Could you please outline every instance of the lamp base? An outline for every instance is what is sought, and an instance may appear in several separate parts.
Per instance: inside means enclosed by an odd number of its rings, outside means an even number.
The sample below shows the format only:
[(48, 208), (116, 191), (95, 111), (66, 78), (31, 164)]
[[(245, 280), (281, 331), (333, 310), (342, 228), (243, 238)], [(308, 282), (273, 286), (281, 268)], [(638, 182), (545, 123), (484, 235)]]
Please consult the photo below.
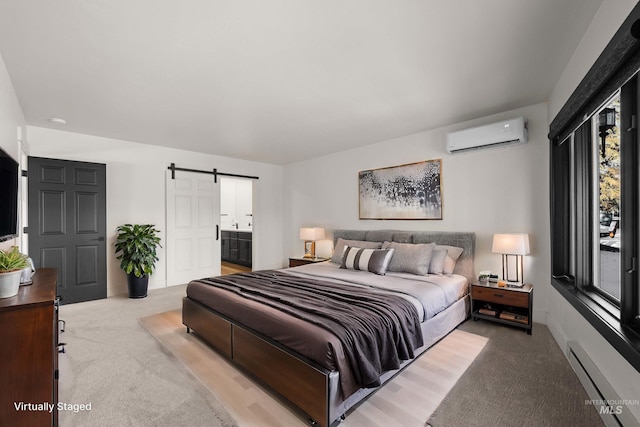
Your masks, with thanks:
[(315, 242), (313, 241), (305, 241), (305, 249), (304, 253), (303, 258), (309, 258), (313, 259), (316, 258), (315, 253)]
[[(515, 287), (520, 287), (524, 286), (524, 274), (523, 255), (516, 255), (502, 254), (502, 278), (509, 283), (521, 284), (518, 286), (512, 286)], [(509, 256), (515, 257), (515, 268), (516, 276), (515, 280), (510, 279), (509, 270)]]

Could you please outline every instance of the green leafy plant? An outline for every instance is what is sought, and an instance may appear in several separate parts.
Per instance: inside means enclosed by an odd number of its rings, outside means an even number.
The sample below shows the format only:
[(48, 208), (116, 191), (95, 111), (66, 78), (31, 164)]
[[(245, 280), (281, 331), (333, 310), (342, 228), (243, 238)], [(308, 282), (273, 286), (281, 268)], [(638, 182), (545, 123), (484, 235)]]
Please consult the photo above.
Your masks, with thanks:
[(160, 239), (156, 234), (160, 232), (152, 224), (124, 224), (116, 228), (118, 234), (116, 240), (115, 249), (117, 259), (121, 260), (120, 268), (128, 274), (132, 273), (137, 277), (141, 277), (152, 274), (156, 261), (158, 261), (157, 252), (157, 248), (162, 246), (160, 244)]
[(17, 246), (13, 246), (10, 250), (6, 251), (0, 250), (0, 272), (10, 272), (24, 269), (30, 265), (28, 261), (27, 255), (20, 253)]

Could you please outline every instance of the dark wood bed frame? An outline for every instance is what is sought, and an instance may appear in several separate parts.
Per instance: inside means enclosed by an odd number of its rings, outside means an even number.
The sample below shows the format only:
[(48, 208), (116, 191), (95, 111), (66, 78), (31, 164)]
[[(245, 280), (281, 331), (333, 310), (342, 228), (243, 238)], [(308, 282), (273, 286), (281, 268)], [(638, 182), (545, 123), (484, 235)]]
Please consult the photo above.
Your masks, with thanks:
[(189, 298), (183, 298), (183, 323), (190, 329), (196, 332), (202, 339), (235, 364), (261, 381), (308, 415), (310, 424), (326, 427), (331, 425), (330, 407), (331, 389), (337, 386), (338, 373), (330, 371), (292, 351), (263, 335), (232, 320)]
[[(183, 300), (182, 318), (188, 332), (193, 331), (203, 340), (236, 365), (268, 386), (308, 416), (310, 424), (328, 427), (336, 425), (343, 419), (346, 411), (377, 389), (361, 389), (355, 397), (348, 398), (351, 402), (346, 405), (341, 396), (339, 382), (339, 373), (325, 368), (256, 331), (205, 306), (185, 296)], [(465, 275), (470, 279), (473, 274), (473, 254), (475, 243), (475, 233), (469, 233), (376, 231), (335, 230), (334, 235), (335, 241), (339, 237), (356, 240), (409, 242), (420, 243), (431, 241), (441, 244), (463, 247), (465, 252), (456, 266), (456, 272)], [(391, 379), (391, 375), (383, 379), (383, 383)], [(409, 361), (401, 369), (409, 365), (413, 361)]]

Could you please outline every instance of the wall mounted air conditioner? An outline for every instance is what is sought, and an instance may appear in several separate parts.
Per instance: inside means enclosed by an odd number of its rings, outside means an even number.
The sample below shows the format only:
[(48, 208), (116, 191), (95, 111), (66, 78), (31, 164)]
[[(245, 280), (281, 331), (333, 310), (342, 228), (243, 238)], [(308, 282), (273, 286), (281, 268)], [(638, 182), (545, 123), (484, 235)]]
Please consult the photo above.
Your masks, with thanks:
[(527, 124), (523, 116), (513, 119), (453, 132), (447, 134), (446, 146), (447, 152), (451, 154), (480, 149), (527, 142)]

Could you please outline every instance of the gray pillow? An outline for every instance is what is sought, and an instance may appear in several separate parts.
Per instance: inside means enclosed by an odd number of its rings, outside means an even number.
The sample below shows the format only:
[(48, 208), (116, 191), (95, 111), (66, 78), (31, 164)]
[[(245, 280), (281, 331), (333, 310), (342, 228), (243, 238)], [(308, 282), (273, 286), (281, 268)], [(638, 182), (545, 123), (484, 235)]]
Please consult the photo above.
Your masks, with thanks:
[(424, 244), (412, 244), (392, 242), (384, 242), (382, 246), (383, 249), (391, 248), (396, 250), (395, 251), (388, 268), (388, 271), (409, 273), (419, 275), (424, 275), (428, 274), (432, 253), (436, 243)]
[(453, 273), (457, 261), (464, 249), (459, 247), (450, 246), (444, 245), (437, 245), (436, 248), (443, 248), (447, 250), (447, 255), (445, 260), (443, 273), (449, 275)]
[(344, 252), (342, 263), (340, 268), (345, 269), (368, 271), (380, 275), (385, 275), (386, 270), (393, 255), (394, 251), (393, 249), (367, 249), (347, 246)]
[(434, 274), (441, 275), (443, 274), (445, 261), (447, 257), (448, 250), (444, 248), (436, 246), (432, 253), (432, 255), (429, 267), (429, 274)]
[(342, 263), (343, 254), (347, 245), (353, 247), (365, 248), (370, 249), (379, 249), (382, 247), (382, 243), (380, 242), (360, 241), (356, 240), (347, 240), (339, 238), (336, 244), (333, 255), (330, 261), (338, 264)]

